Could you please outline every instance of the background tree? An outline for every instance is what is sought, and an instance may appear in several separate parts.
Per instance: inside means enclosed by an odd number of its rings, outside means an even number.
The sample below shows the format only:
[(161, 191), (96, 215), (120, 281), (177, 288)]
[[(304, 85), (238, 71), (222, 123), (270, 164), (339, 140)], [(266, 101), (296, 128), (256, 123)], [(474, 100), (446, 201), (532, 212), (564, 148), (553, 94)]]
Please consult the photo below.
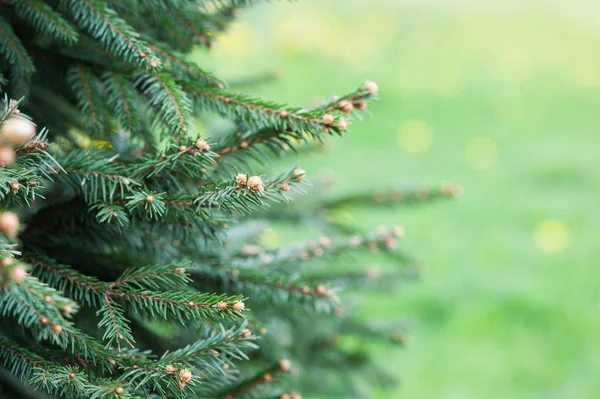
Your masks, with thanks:
[[(305, 190), (305, 172), (296, 166), (276, 174), (263, 174), (265, 160), (295, 151), (309, 150), (329, 136), (343, 134), (377, 94), (377, 84), (368, 81), (344, 96), (333, 96), (317, 107), (306, 109), (279, 104), (235, 93), (226, 83), (189, 61), (187, 54), (197, 46), (210, 46), (215, 34), (224, 30), (244, 1), (167, 0), (137, 1), (63, 0), (57, 1), (19, 0), (0, 4), (0, 77), (5, 96), (1, 105), (0, 194), (4, 210), (0, 215), (2, 266), (0, 296), (0, 359), (5, 369), (0, 375), (0, 392), (9, 397), (124, 398), (217, 397), (297, 397), (296, 391), (349, 396), (361, 393), (362, 381), (387, 382), (387, 373), (373, 365), (368, 347), (359, 343), (377, 340), (404, 342), (397, 328), (378, 330), (353, 318), (337, 294), (339, 287), (370, 286), (414, 273), (412, 259), (394, 250), (403, 229), (382, 227), (363, 235), (327, 216), (335, 208), (362, 202), (393, 203), (455, 195), (453, 186), (352, 195), (291, 210), (281, 206)], [(268, 223), (311, 223), (327, 235), (269, 250), (255, 244)], [(398, 268), (386, 271), (354, 267), (347, 253), (363, 249), (398, 258)], [(195, 117), (210, 119), (214, 113), (230, 122), (226, 129), (196, 128)]]

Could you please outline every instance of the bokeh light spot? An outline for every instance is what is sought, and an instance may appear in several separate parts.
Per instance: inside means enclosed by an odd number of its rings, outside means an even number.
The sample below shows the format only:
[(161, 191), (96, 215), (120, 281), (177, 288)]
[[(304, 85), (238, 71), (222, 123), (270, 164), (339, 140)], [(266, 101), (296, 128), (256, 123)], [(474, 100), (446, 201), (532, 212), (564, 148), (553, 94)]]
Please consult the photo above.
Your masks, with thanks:
[(279, 233), (274, 229), (269, 227), (264, 229), (263, 233), (259, 236), (258, 242), (261, 246), (267, 249), (271, 249), (276, 248), (280, 245), (280, 241), (281, 241)]
[(420, 154), (425, 152), (432, 146), (433, 140), (432, 128), (426, 122), (419, 120), (409, 120), (401, 125), (398, 132), (398, 142), (400, 147), (407, 152), (416, 154)]
[(468, 163), (474, 168), (478, 170), (486, 170), (496, 165), (499, 157), (499, 150), (495, 141), (490, 138), (484, 137), (478, 137), (470, 140), (467, 144), (466, 155)]
[(567, 247), (569, 236), (569, 231), (567, 226), (563, 223), (557, 220), (551, 219), (540, 221), (536, 226), (533, 234), (536, 246), (543, 252), (553, 253), (562, 252)]

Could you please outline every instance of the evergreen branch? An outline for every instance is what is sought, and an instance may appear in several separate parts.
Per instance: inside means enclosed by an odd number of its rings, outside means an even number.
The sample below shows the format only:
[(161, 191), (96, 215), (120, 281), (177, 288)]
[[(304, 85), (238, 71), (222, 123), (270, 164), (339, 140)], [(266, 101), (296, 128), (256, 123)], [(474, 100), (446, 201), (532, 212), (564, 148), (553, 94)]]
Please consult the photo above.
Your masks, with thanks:
[(192, 280), (186, 275), (185, 264), (180, 263), (168, 265), (152, 265), (134, 268), (128, 268), (115, 282), (110, 285), (112, 289), (116, 288), (123, 285), (133, 289), (152, 289), (156, 290), (162, 288), (177, 288), (185, 285)]
[(238, 303), (242, 303), (242, 295), (230, 296), (200, 293), (191, 291), (139, 291), (122, 289), (112, 293), (111, 297), (118, 300), (126, 301), (133, 311), (153, 317), (159, 316), (165, 319), (173, 319), (178, 321), (183, 325), (187, 319), (199, 324), (207, 320), (217, 322), (235, 319), (241, 317)]
[(133, 344), (135, 341), (129, 325), (129, 321), (125, 316), (123, 308), (118, 304), (114, 302), (108, 292), (105, 292), (103, 296), (104, 300), (102, 307), (97, 312), (97, 314), (102, 316), (98, 326), (100, 328), (104, 327), (105, 331), (102, 340), (107, 341), (106, 347), (109, 347), (116, 342), (118, 351), (121, 351), (120, 341), (124, 340), (129, 346), (134, 347)]
[(330, 289), (320, 284), (313, 288), (300, 280), (292, 281), (280, 275), (264, 274), (250, 270), (222, 270), (202, 269), (198, 268), (192, 271), (195, 280), (218, 282), (226, 291), (243, 293), (256, 301), (262, 301), (281, 306), (288, 306), (292, 303), (302, 305), (306, 311), (315, 311), (325, 313), (331, 313), (339, 307), (339, 300)]
[(351, 194), (323, 202), (322, 207), (328, 209), (344, 206), (367, 204), (387, 204), (423, 202), (423, 201), (446, 197), (454, 197), (461, 194), (462, 189), (460, 186), (449, 183), (442, 183), (437, 187), (413, 189), (400, 189), (384, 191), (377, 191), (374, 193), (363, 193)]
[(398, 239), (404, 236), (404, 229), (399, 226), (388, 228), (380, 225), (375, 233), (355, 234), (349, 237), (333, 240), (326, 236), (320, 237), (317, 241), (312, 240), (303, 243), (282, 247), (274, 251), (264, 251), (258, 246), (244, 246), (230, 261), (236, 265), (246, 269), (255, 268), (260, 266), (267, 267), (284, 264), (288, 266), (293, 265), (295, 261), (304, 262), (312, 258), (319, 258), (325, 256), (331, 256), (340, 253), (346, 253), (349, 249), (366, 248), (373, 252), (380, 249), (388, 251), (396, 248)]
[(200, 380), (199, 376), (195, 375), (183, 364), (160, 361), (148, 361), (144, 359), (136, 362), (133, 366), (120, 366), (124, 373), (118, 380), (125, 382), (132, 391), (138, 391), (142, 390), (147, 398), (150, 392), (158, 393), (166, 397), (168, 391), (178, 397), (182, 397), (185, 388), (190, 388), (197, 384)]
[[(295, 141), (305, 141), (310, 138), (322, 141), (324, 135), (320, 132), (328, 133), (332, 131), (338, 134), (346, 130), (347, 121), (339, 115), (350, 113), (353, 109), (365, 111), (367, 102), (375, 99), (376, 91), (373, 87), (374, 83), (367, 82), (359, 88), (341, 97), (334, 96), (326, 103), (309, 111), (303, 110), (287, 110), (280, 106), (272, 104), (255, 104), (252, 99), (241, 98), (238, 102), (224, 94), (218, 96), (214, 93), (198, 90), (192, 91), (193, 93), (206, 96), (212, 94), (215, 98), (228, 104), (243, 105), (249, 110), (260, 110), (268, 115), (277, 115), (280, 123), (275, 123), (267, 117), (262, 119), (253, 112), (248, 112), (249, 115), (238, 115), (240, 119), (245, 120), (249, 117), (258, 122), (258, 127), (240, 135), (229, 136), (216, 146), (216, 151), (219, 155), (223, 156), (236, 151), (246, 150), (258, 144), (265, 143), (286, 150), (293, 147)], [(236, 117), (230, 113), (227, 117)], [(272, 151), (277, 155), (279, 155), (276, 151)], [(249, 102), (245, 105), (243, 101)]]
[[(11, 284), (0, 290), (0, 309), (4, 309), (2, 314), (16, 317), (18, 322), (29, 329), (38, 341), (47, 339), (64, 349), (70, 348), (71, 353), (106, 369), (111, 368), (114, 362), (111, 357), (111, 353), (105, 350), (93, 339), (74, 327), (71, 322), (64, 318), (61, 311), (69, 315), (74, 307), (73, 303), (65, 299), (61, 299), (52, 288), (43, 286), (32, 277), (28, 277), (23, 284)], [(70, 305), (72, 310), (66, 311), (66, 305)], [(62, 304), (61, 309), (56, 304)]]
[(153, 68), (157, 66), (155, 56), (145, 43), (139, 38), (139, 34), (113, 11), (104, 1), (98, 0), (60, 0), (61, 9), (72, 16), (82, 29), (86, 30), (91, 36), (100, 41), (107, 50), (121, 57), (127, 62), (140, 66)]
[(219, 330), (212, 330), (208, 336), (184, 347), (171, 352), (167, 352), (161, 356), (161, 361), (174, 362), (192, 362), (199, 368), (203, 370), (213, 370), (223, 373), (223, 364), (231, 364), (231, 359), (240, 360), (247, 360), (248, 358), (244, 351), (258, 347), (253, 343), (256, 339), (247, 327), (247, 323), (243, 323), (233, 328), (227, 330), (221, 325), (219, 325)]
[(97, 148), (72, 151), (65, 156), (58, 159), (63, 169), (55, 171), (59, 180), (76, 193), (81, 194), (87, 203), (93, 203), (101, 201), (113, 201), (116, 196), (123, 197), (135, 187), (140, 186), (139, 182), (125, 175), (127, 168), (115, 162), (114, 155), (103, 149)]
[(136, 80), (135, 84), (149, 100), (150, 104), (158, 114), (163, 122), (176, 136), (187, 131), (191, 120), (191, 103), (187, 95), (169, 74), (163, 73), (158, 74), (147, 74), (139, 76)]
[[(199, 108), (212, 110), (222, 115), (227, 119), (240, 120), (255, 126), (260, 126), (266, 128), (272, 128), (278, 131), (290, 130), (294, 132), (306, 132), (318, 138), (328, 125), (323, 119), (322, 113), (303, 110), (296, 108), (287, 108), (282, 105), (270, 102), (266, 102), (240, 94), (227, 93), (219, 89), (204, 87), (185, 82), (182, 87), (184, 91), (195, 96)], [(344, 130), (337, 125), (331, 125), (332, 129), (337, 132)]]
[(4, 54), (4, 58), (13, 66), (13, 74), (18, 77), (27, 77), (35, 72), (35, 68), (33, 63), (26, 50), (20, 40), (16, 35), (12, 28), (6, 21), (4, 18), (0, 17), (0, 36), (3, 40), (0, 40), (0, 53)]
[(85, 275), (77, 271), (66, 265), (59, 264), (47, 258), (31, 253), (25, 253), (22, 259), (33, 266), (33, 273), (41, 279), (58, 290), (67, 293), (78, 302), (86, 303), (87, 305), (96, 307), (100, 306), (102, 299), (102, 294), (108, 284), (100, 281), (94, 277)]
[(199, 148), (196, 143), (200, 144), (201, 140), (197, 140), (193, 145), (183, 145), (179, 146), (174, 144), (168, 147), (161, 157), (157, 159), (152, 155), (146, 155), (139, 158), (129, 167), (133, 168), (132, 176), (138, 179), (148, 179), (161, 176), (165, 178), (169, 177), (171, 181), (179, 181), (178, 177), (197, 180), (213, 162), (216, 155), (205, 147)]
[(247, 175), (241, 174), (231, 181), (217, 183), (200, 187), (197, 195), (184, 195), (173, 197), (166, 197), (162, 194), (139, 191), (128, 197), (128, 202), (122, 201), (121, 203), (126, 206), (129, 212), (153, 219), (158, 219), (164, 216), (169, 209), (184, 215), (181, 211), (186, 208), (192, 208), (195, 215), (209, 220), (209, 211), (213, 209), (234, 213), (249, 213), (254, 209), (266, 206), (268, 201), (274, 202), (283, 201), (289, 201), (290, 197), (286, 193), (290, 191), (294, 184), (300, 182), (304, 175), (304, 171), (293, 169), (282, 173), (272, 181), (265, 184), (259, 176), (248, 177)]
[(158, 44), (154, 45), (150, 44), (149, 48), (153, 50), (158, 56), (162, 56), (170, 65), (173, 73), (180, 78), (186, 80), (191, 80), (198, 83), (204, 83), (222, 88), (224, 87), (224, 83), (211, 74), (202, 70), (195, 65), (186, 61), (182, 55), (172, 51), (168, 50), (168, 46)]
[(256, 388), (259, 385), (266, 382), (270, 382), (275, 374), (289, 371), (291, 367), (289, 360), (285, 359), (278, 360), (278, 362), (258, 373), (255, 376), (245, 380), (232, 388), (220, 394), (218, 398), (229, 399), (233, 399), (242, 395), (251, 390)]
[(140, 126), (141, 114), (138, 105), (137, 98), (138, 94), (133, 85), (127, 78), (122, 75), (107, 70), (102, 76), (102, 80), (104, 85), (104, 91), (108, 105), (113, 111), (116, 117), (124, 127), (132, 131), (138, 130)]
[(41, 33), (57, 40), (69, 43), (73, 43), (77, 41), (79, 36), (74, 27), (69, 23), (57, 12), (49, 5), (40, 0), (17, 0), (13, 2), (17, 15), (21, 18), (30, 22), (33, 27)]
[(81, 65), (77, 65), (69, 70), (67, 74), (67, 81), (77, 99), (78, 106), (84, 116), (83, 121), (84, 125), (93, 132), (101, 131), (104, 124), (104, 118), (105, 114), (103, 110), (104, 104), (101, 81), (94, 75), (90, 69)]

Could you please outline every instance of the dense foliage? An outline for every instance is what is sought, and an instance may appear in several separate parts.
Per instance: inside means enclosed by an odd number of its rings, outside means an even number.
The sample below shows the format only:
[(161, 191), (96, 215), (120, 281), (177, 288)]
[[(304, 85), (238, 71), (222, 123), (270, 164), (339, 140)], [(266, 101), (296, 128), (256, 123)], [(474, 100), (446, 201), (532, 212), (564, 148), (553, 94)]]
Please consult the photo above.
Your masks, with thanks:
[[(352, 204), (411, 201), (453, 195), (456, 189), (447, 185), (428, 190), (394, 190), (335, 198), (292, 212), (281, 206), (304, 191), (305, 172), (297, 166), (270, 176), (262, 175), (264, 160), (311, 148), (309, 144), (346, 131), (350, 120), (362, 113), (377, 94), (377, 85), (367, 81), (355, 90), (310, 109), (291, 107), (235, 93), (226, 83), (191, 62), (187, 54), (198, 46), (209, 46), (217, 33), (225, 29), (242, 1), (140, 0), (18, 0), (0, 3), (0, 79), (5, 97), (0, 105), (1, 142), (0, 197), (4, 211), (0, 215), (1, 286), (0, 293), (0, 391), (2, 397), (111, 398), (231, 397), (297, 397), (296, 391), (344, 396), (360, 395), (364, 381), (386, 381), (386, 373), (374, 366), (366, 343), (375, 340), (403, 342), (397, 330), (377, 330), (353, 318), (338, 295), (339, 288), (373, 286), (411, 273), (412, 259), (394, 251), (403, 229), (379, 227), (374, 233), (361, 234), (325, 215), (332, 210)], [(269, 220), (277, 224), (303, 221), (331, 234), (273, 249), (256, 245)], [(331, 267), (335, 259), (350, 264), (349, 251), (360, 250), (380, 251), (399, 260), (397, 269)], [(215, 114), (228, 121), (227, 129), (197, 128), (195, 117), (213, 121)]]

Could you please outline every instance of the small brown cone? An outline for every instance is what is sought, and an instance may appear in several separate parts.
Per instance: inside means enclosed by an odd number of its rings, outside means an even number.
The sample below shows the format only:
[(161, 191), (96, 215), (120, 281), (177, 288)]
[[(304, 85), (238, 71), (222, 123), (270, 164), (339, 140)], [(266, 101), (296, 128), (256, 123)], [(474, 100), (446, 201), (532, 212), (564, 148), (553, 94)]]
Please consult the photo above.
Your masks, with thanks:
[(289, 371), (291, 368), (291, 364), (290, 360), (283, 358), (284, 359), (280, 359), (278, 364), (281, 371)]

